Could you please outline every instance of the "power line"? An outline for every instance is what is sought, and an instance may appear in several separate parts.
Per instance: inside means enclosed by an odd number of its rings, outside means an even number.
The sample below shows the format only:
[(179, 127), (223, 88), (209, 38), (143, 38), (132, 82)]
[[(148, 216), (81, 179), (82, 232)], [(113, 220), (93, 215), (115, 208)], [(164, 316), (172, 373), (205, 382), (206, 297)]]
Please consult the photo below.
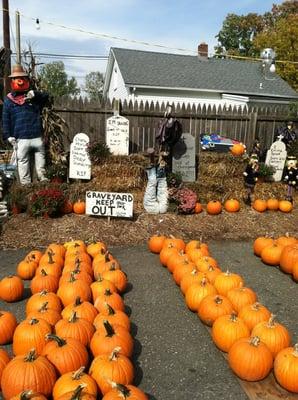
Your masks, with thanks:
[[(97, 55), (85, 55), (65, 54), (45, 53), (41, 52), (33, 52), (33, 55), (37, 57), (48, 58), (67, 59), (76, 59), (95, 60), (107, 60), (108, 58), (108, 56), (101, 55), (95, 56)], [(17, 53), (11, 53), (14, 55)]]

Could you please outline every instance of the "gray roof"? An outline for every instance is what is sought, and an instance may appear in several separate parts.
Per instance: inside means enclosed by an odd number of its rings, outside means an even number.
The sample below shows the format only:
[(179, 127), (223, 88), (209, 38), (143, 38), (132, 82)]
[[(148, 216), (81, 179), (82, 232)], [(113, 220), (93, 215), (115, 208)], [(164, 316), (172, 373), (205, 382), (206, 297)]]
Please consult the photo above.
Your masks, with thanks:
[[(298, 98), (297, 92), (293, 89), (282, 79), (276, 73), (274, 79), (271, 79), (271, 74), (267, 71), (266, 78), (270, 77), (270, 79), (265, 79), (260, 62), (213, 58), (207, 59), (203, 59), (197, 56), (173, 54), (118, 48), (113, 47), (110, 51), (114, 54), (126, 85), (135, 86), (203, 90), (244, 95), (273, 96), (275, 97)], [(260, 89), (260, 83), (262, 83), (262, 89)]]

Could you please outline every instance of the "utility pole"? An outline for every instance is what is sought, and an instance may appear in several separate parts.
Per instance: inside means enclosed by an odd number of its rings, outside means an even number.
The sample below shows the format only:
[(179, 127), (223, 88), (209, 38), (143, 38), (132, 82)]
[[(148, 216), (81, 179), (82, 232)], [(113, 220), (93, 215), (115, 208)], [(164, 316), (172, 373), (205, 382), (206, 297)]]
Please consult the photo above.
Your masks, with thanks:
[(3, 18), (3, 45), (5, 49), (5, 64), (3, 74), (4, 91), (4, 95), (5, 95), (9, 92), (10, 88), (10, 84), (8, 76), (10, 75), (11, 70), (10, 53), (11, 55), (10, 44), (10, 35), (9, 14), (9, 0), (2, 0)]
[(15, 17), (16, 19), (16, 62), (17, 64), (21, 64), (21, 48), (20, 31), (20, 15), (19, 11), (16, 11)]

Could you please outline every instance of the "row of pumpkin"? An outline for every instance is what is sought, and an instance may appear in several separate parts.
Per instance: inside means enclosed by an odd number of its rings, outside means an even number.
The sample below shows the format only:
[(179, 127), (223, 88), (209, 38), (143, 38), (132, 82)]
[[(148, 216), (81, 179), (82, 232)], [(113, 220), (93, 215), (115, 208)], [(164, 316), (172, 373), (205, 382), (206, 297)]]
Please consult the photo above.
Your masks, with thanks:
[(130, 320), (125, 311), (125, 303), (121, 295), (126, 289), (128, 281), (118, 262), (107, 249), (104, 243), (98, 241), (87, 246), (83, 241), (75, 240), (64, 244), (50, 244), (44, 253), (37, 250), (30, 251), (17, 266), (17, 275), (5, 277), (0, 281), (1, 300), (12, 302), (22, 299), (24, 291), (23, 279), (31, 280), (30, 287), (32, 295), (27, 301), (25, 309), (26, 317), (18, 324), (15, 315), (8, 311), (0, 311), (0, 345), (12, 344), (13, 356), (12, 360), (4, 349), (0, 349), (0, 387), (4, 399), (39, 400), (51, 397), (55, 400), (94, 400), (98, 398), (109, 400), (122, 398), (136, 400), (148, 400), (148, 396), (132, 384), (134, 377), (134, 367), (131, 359), (134, 343), (130, 330)]
[(216, 261), (210, 254), (207, 244), (195, 240), (185, 243), (182, 239), (155, 235), (149, 239), (148, 246), (151, 252), (159, 254), (160, 263), (171, 272), (175, 283), (179, 285), (187, 306), (191, 311), (196, 313), (203, 323), (211, 327), (212, 338), (217, 347), (224, 352), (228, 353), (228, 362), (234, 373), (243, 380), (252, 381), (258, 381), (264, 379), (274, 368), (274, 374), (279, 384), (289, 391), (298, 393), (298, 344), (291, 346), (291, 334), (285, 326), (277, 322), (275, 316), (263, 305), (257, 302), (257, 294), (250, 288), (244, 286), (244, 280), (240, 275), (229, 271), (223, 272)]
[(271, 266), (279, 266), (282, 271), (293, 276), (293, 279), (298, 282), (298, 242), (296, 238), (290, 235), (286, 235), (273, 239), (272, 237), (262, 236), (257, 238), (254, 242), (253, 246), (253, 250), (255, 255), (261, 258), (264, 263)]
[[(254, 200), (252, 204), (252, 208), (256, 211), (260, 212), (271, 211), (281, 211), (285, 213), (290, 213), (293, 209), (293, 205), (290, 201), (286, 200), (280, 200), (272, 198), (266, 200), (262, 199), (258, 199)], [(223, 204), (218, 200), (213, 200), (209, 201), (206, 205), (206, 212), (211, 215), (217, 215), (221, 213), (223, 209), (228, 212), (232, 213), (240, 211), (240, 202), (236, 199), (228, 199)], [(197, 202), (195, 206), (194, 212), (199, 213), (203, 211), (203, 207), (201, 203)]]

